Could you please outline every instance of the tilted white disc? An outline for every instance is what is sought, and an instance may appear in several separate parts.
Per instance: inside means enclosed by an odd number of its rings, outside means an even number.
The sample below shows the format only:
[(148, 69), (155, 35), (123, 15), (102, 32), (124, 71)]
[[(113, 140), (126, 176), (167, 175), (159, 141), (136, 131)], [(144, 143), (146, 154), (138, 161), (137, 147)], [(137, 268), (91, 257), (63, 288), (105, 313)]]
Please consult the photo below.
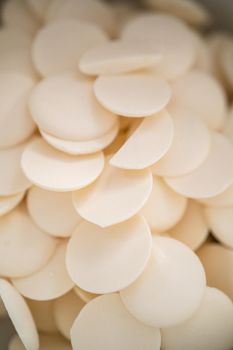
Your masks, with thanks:
[(219, 195), (204, 199), (198, 199), (201, 203), (209, 207), (228, 207), (233, 206), (233, 184), (232, 183), (226, 190), (220, 194)]

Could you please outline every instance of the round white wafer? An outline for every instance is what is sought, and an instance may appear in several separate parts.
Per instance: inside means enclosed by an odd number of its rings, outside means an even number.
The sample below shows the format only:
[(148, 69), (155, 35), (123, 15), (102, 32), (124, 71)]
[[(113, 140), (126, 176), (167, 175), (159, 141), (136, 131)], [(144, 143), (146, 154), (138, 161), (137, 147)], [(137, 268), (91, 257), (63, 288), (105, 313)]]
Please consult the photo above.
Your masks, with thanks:
[(38, 138), (27, 147), (23, 153), (21, 161), (22, 168), (28, 179), (39, 187), (52, 191), (66, 192), (79, 189), (89, 185), (91, 183), (100, 175), (104, 167), (104, 155), (100, 152), (92, 155), (80, 156), (71, 156), (58, 151), (54, 149), (43, 141), (41, 138)]
[(74, 350), (103, 350), (107, 349), (118, 350), (134, 350), (137, 348), (151, 350), (160, 350), (161, 340), (160, 332), (157, 328), (148, 327), (131, 316), (127, 311), (123, 305), (118, 294), (107, 294), (94, 299), (85, 306), (76, 319), (71, 330), (71, 341)]

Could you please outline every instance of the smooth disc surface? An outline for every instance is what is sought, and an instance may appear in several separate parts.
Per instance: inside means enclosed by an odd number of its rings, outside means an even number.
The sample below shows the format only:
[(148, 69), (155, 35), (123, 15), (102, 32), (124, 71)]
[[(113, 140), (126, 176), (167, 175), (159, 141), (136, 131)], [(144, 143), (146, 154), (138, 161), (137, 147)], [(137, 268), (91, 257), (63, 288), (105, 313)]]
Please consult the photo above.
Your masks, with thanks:
[(205, 291), (206, 283), (204, 270), (197, 256), (186, 246), (180, 242), (170, 238), (154, 236), (154, 245), (152, 254), (149, 262), (146, 268), (139, 278), (127, 288), (120, 292), (123, 302), (130, 313), (135, 317), (144, 323), (154, 327), (166, 327), (178, 324), (190, 318), (200, 305), (203, 296)]
[(151, 233), (148, 225), (144, 218), (140, 216), (135, 217), (123, 223), (105, 228), (100, 227), (87, 222), (81, 223), (73, 234), (69, 241), (67, 249), (66, 262), (68, 271), (73, 281), (81, 288), (89, 292), (97, 294), (103, 294), (118, 291), (131, 284), (143, 271), (150, 256), (152, 244)]
[(133, 350), (137, 349), (158, 350), (160, 349), (161, 342), (160, 331), (155, 328), (149, 327), (138, 321), (129, 314), (122, 303), (118, 294), (108, 294), (94, 299), (85, 306), (73, 324), (71, 331), (71, 337), (72, 345), (74, 350), (103, 350), (107, 349), (118, 350)]
[(99, 179), (93, 184), (85, 189), (74, 192), (73, 197), (74, 205), (80, 216), (86, 220), (102, 227), (107, 227), (127, 220), (137, 214), (145, 204), (152, 190), (153, 180), (151, 173), (148, 169), (137, 171), (131, 171), (122, 169), (118, 169), (106, 163), (105, 169)]
[(99, 176), (103, 169), (104, 165), (104, 155), (100, 152), (92, 155), (80, 156), (73, 156), (67, 155), (54, 149), (43, 141), (41, 138), (38, 138), (27, 147), (22, 155), (21, 164), (24, 172), (28, 179), (39, 187), (52, 191), (66, 192), (79, 189), (87, 186), (95, 180)]
[(232, 185), (228, 187), (225, 191), (220, 194), (219, 195), (204, 199), (200, 199), (199, 201), (205, 205), (209, 207), (226, 207), (233, 206), (233, 183)]

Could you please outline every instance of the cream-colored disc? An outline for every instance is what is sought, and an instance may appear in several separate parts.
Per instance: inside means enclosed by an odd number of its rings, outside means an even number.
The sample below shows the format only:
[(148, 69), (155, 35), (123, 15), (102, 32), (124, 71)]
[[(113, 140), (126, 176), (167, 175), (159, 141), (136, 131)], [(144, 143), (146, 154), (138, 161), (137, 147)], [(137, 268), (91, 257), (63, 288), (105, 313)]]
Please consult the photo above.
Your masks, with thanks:
[(174, 227), (168, 233), (171, 237), (178, 240), (182, 242), (188, 246), (194, 251), (198, 249), (204, 242), (207, 238), (208, 234), (208, 227), (207, 222), (204, 215), (203, 209), (199, 203), (190, 200), (184, 215), (180, 222)]
[(193, 317), (188, 320), (184, 323), (180, 325), (162, 330), (162, 334), (163, 350), (204, 350), (208, 349), (215, 350), (231, 350), (233, 343), (233, 306), (231, 301), (225, 294), (218, 290), (213, 288), (207, 288), (200, 307)]
[(153, 180), (150, 170), (131, 171), (122, 169), (118, 169), (107, 164), (102, 174), (96, 182), (85, 189), (74, 192), (73, 197), (74, 205), (80, 216), (88, 221), (100, 226), (105, 227), (120, 223), (129, 219), (139, 212), (146, 202), (152, 190)]
[(21, 192), (23, 193), (16, 194), (16, 195), (0, 197), (0, 216), (2, 216), (8, 213), (16, 207), (22, 200), (24, 198), (25, 192)]
[(233, 148), (230, 142), (220, 133), (212, 133), (212, 142), (210, 152), (206, 160), (195, 170), (189, 174), (177, 177), (168, 177), (164, 179), (170, 187), (175, 191), (187, 197), (196, 198), (207, 198), (215, 196), (225, 191), (233, 182)]
[(5, 2), (1, 12), (2, 12), (2, 20), (4, 24), (8, 26), (24, 32), (29, 33), (32, 35), (37, 31), (39, 26), (39, 22), (37, 20), (30, 11), (26, 4), (24, 0), (7, 0), (9, 1)]
[(25, 48), (25, 49), (29, 49), (31, 45), (32, 39), (30, 35), (31, 34), (26, 33), (15, 28), (5, 26), (0, 29), (0, 50), (1, 54), (8, 51)]
[(209, 13), (202, 4), (194, 1), (178, 0), (146, 0), (146, 3), (150, 6), (155, 9), (163, 12), (167, 12), (186, 21), (188, 24), (200, 26), (209, 24), (211, 17)]
[(231, 248), (233, 248), (233, 236), (232, 232), (233, 222), (233, 207), (220, 208), (206, 207), (205, 210), (206, 219), (213, 234), (220, 242)]
[(130, 313), (135, 317), (144, 323), (156, 327), (167, 327), (178, 324), (190, 318), (199, 307), (205, 291), (206, 282), (204, 270), (199, 260), (192, 250), (179, 241), (167, 237), (153, 236), (154, 243), (153, 250), (149, 263), (146, 268), (139, 278), (127, 288), (120, 292), (123, 302)]
[(229, 296), (233, 301), (233, 277), (232, 273), (233, 259), (233, 251), (222, 246), (222, 245), (214, 243), (210, 243), (202, 246), (197, 252), (198, 255), (204, 267), (206, 275), (207, 281), (208, 286), (217, 288), (221, 290)]
[(71, 344), (63, 337), (59, 334), (49, 335), (42, 334), (40, 337), (40, 350), (63, 350), (72, 350)]
[(162, 60), (162, 55), (157, 51), (150, 46), (145, 43), (127, 40), (116, 40), (97, 47), (91, 49), (84, 53), (81, 58), (79, 62), (79, 67), (81, 71), (85, 74), (92, 75), (104, 75), (119, 74), (126, 73), (142, 69), (144, 69), (155, 65)]
[(197, 52), (196, 42), (192, 33), (184, 23), (177, 18), (173, 17), (173, 16), (160, 13), (154, 14), (147, 13), (136, 16), (130, 21), (126, 25), (122, 32), (123, 39), (145, 41), (152, 46), (152, 47), (163, 55), (162, 61), (155, 66), (154, 72), (165, 77), (167, 79), (174, 79), (186, 73), (192, 66), (194, 64)]
[(92, 293), (90, 293), (84, 290), (77, 286), (75, 286), (73, 290), (74, 290), (74, 291), (78, 296), (81, 299), (86, 303), (87, 303), (99, 295)]
[(119, 168), (128, 169), (143, 169), (150, 166), (161, 159), (168, 151), (171, 145), (173, 138), (173, 122), (171, 117), (165, 110), (149, 118), (145, 118), (136, 130), (113, 157), (110, 161), (110, 164)]
[(148, 225), (144, 218), (140, 216), (136, 216), (131, 219), (123, 223), (106, 228), (101, 228), (88, 222), (84, 222), (79, 225), (69, 241), (67, 249), (66, 262), (68, 271), (73, 281), (81, 288), (89, 292), (99, 294), (104, 294), (119, 291), (134, 282), (144, 269), (150, 256), (152, 244), (151, 233)]
[(26, 148), (22, 156), (21, 164), (24, 172), (28, 179), (39, 187), (52, 191), (65, 192), (79, 189), (89, 185), (91, 183), (99, 176), (103, 169), (104, 165), (104, 155), (100, 152), (92, 155), (80, 156), (71, 156), (58, 151), (47, 144), (39, 137)]
[(70, 292), (60, 298), (56, 299), (54, 302), (54, 315), (57, 327), (63, 336), (69, 339), (70, 339), (70, 332), (72, 325), (74, 321), (85, 304), (75, 293), (74, 291), (70, 291)]
[(18, 336), (19, 335), (14, 335), (10, 340), (8, 347), (8, 350), (26, 350), (21, 340)]
[(152, 167), (152, 172), (157, 175), (164, 176), (179, 176), (191, 172), (200, 166), (207, 157), (209, 153), (211, 141), (210, 133), (205, 124), (194, 115), (181, 109), (175, 109), (171, 108), (170, 112), (173, 120), (174, 128), (174, 137), (171, 146), (165, 156)]
[(54, 254), (50, 259), (46, 266), (37, 272), (27, 277), (15, 279), (13, 279), (13, 283), (20, 293), (26, 297), (34, 300), (38, 300), (42, 301), (47, 300), (51, 300), (59, 297), (63, 295), (73, 288), (74, 284), (70, 278), (67, 271), (65, 264), (66, 242), (61, 242)]
[[(29, 94), (34, 84), (33, 80), (28, 76), (19, 72), (15, 72), (0, 72), (0, 93), (1, 97), (0, 116), (0, 148), (13, 146), (27, 139), (35, 131), (35, 124), (31, 117), (27, 106)], [(3, 53), (3, 57), (6, 54), (12, 55), (12, 51)], [(14, 60), (12, 56), (10, 60)]]
[(222, 127), (225, 121), (226, 109), (226, 97), (225, 92), (217, 80), (212, 76), (202, 71), (194, 70), (185, 75), (173, 83), (172, 87), (173, 95), (171, 103), (176, 107), (180, 108), (189, 112), (203, 120), (211, 129), (218, 130)]
[(82, 155), (89, 154), (101, 151), (113, 142), (117, 135), (119, 130), (119, 123), (117, 122), (109, 132), (108, 132), (104, 135), (96, 139), (95, 139), (88, 141), (69, 141), (60, 139), (50, 135), (42, 131), (41, 132), (43, 138), (52, 146), (57, 149), (69, 154), (74, 155)]
[(39, 83), (32, 93), (29, 103), (31, 112), (33, 118), (42, 130), (47, 133), (63, 140), (78, 141), (91, 141), (105, 135), (108, 132), (117, 124), (117, 116), (103, 108), (97, 101), (93, 93), (93, 83), (89, 81), (79, 81), (70, 76), (57, 76), (48, 78)]
[(65, 193), (47, 191), (42, 189), (38, 187), (33, 187), (28, 191), (27, 202), (28, 209), (30, 215), (34, 221), (41, 229), (50, 234), (54, 236), (66, 237), (70, 236), (76, 227), (81, 221), (81, 219), (74, 207), (72, 200), (71, 192), (63, 192)]
[(93, 24), (76, 20), (69, 19), (65, 20), (58, 20), (43, 27), (38, 33), (34, 41), (32, 51), (33, 60), (36, 68), (41, 75), (45, 77), (47, 76), (71, 72), (74, 73), (78, 70), (78, 62), (82, 54), (88, 49), (103, 43), (107, 40), (105, 33), (99, 28)]
[(50, 21), (60, 19), (75, 19), (90, 22), (102, 28), (110, 34), (113, 35), (115, 27), (116, 24), (115, 17), (110, 6), (106, 3), (101, 1), (89, 0), (81, 1), (83, 0), (68, 0), (70, 1), (62, 0), (52, 0), (51, 4), (48, 9), (47, 14), (47, 20)]
[(166, 231), (176, 225), (181, 219), (184, 214), (186, 208), (187, 202), (186, 198), (178, 194), (172, 190), (165, 184), (161, 178), (154, 177), (153, 189), (149, 198), (141, 212), (145, 217), (150, 227), (153, 231), (162, 232)]
[(58, 331), (55, 321), (54, 314), (54, 301), (48, 300), (50, 301), (38, 301), (27, 299), (27, 303), (30, 309), (36, 325), (38, 330), (41, 332), (48, 333), (54, 333)]
[(158, 78), (149, 74), (137, 73), (128, 75), (119, 75), (101, 76), (97, 78), (94, 84), (94, 92), (96, 97), (100, 104), (110, 111), (117, 114), (128, 117), (139, 117), (150, 116), (162, 110), (168, 103), (171, 97), (171, 91), (170, 87), (166, 81)]
[(105, 350), (109, 349), (114, 350), (133, 350), (137, 349), (160, 350), (161, 338), (159, 329), (149, 327), (138, 321), (129, 314), (122, 303), (119, 294), (114, 293), (114, 294), (103, 295), (93, 300), (85, 306), (73, 324), (71, 331), (71, 339), (73, 350)]
[(200, 199), (199, 201), (203, 204), (209, 207), (228, 207), (233, 206), (233, 184), (227, 188), (227, 190), (216, 196), (204, 199)]
[(33, 318), (25, 300), (9, 282), (3, 279), (0, 279), (0, 296), (2, 299), (7, 311), (10, 318), (14, 326), (26, 349), (35, 350), (39, 350), (39, 339), (35, 324)]
[(57, 244), (57, 240), (47, 235), (36, 226), (29, 217), (24, 205), (23, 204), (0, 219), (0, 275), (10, 277), (19, 277), (29, 275), (43, 267), (48, 261), (54, 252)]

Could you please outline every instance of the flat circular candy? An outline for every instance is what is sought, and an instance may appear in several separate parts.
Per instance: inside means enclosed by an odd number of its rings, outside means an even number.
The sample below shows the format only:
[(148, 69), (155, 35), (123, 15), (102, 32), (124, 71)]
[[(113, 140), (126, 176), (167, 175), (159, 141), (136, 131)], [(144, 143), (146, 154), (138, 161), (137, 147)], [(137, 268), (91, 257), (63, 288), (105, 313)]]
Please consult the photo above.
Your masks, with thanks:
[(225, 191), (233, 182), (233, 148), (231, 142), (220, 133), (212, 133), (212, 142), (209, 154), (206, 160), (195, 170), (189, 174), (177, 177), (166, 177), (165, 180), (168, 185), (175, 191), (187, 197), (201, 199), (215, 196)]
[(233, 301), (233, 277), (231, 272), (233, 261), (233, 253), (231, 249), (228, 249), (219, 244), (213, 243), (207, 243), (200, 248), (197, 253), (204, 267), (206, 275), (207, 281), (208, 286), (217, 288), (226, 293)]
[(204, 199), (200, 199), (199, 201), (203, 204), (209, 207), (228, 207), (233, 206), (233, 183), (232, 185), (228, 187), (225, 191), (220, 194), (219, 195)]
[(78, 62), (81, 56), (87, 49), (106, 42), (107, 38), (104, 32), (98, 27), (91, 23), (70, 19), (65, 19), (63, 20), (57, 20), (45, 26), (38, 32), (33, 44), (32, 53), (34, 63), (36, 68), (41, 75), (45, 77), (47, 76), (71, 72), (74, 73), (78, 70)]
[(54, 314), (54, 301), (52, 300), (47, 301), (43, 300), (44, 301), (38, 301), (27, 299), (27, 303), (30, 309), (35, 322), (37, 328), (40, 332), (49, 333), (54, 333), (58, 331), (55, 321)]
[(104, 135), (96, 139), (95, 139), (88, 141), (69, 141), (60, 139), (50, 135), (42, 131), (41, 132), (42, 136), (46, 141), (48, 143), (55, 148), (66, 153), (73, 155), (82, 155), (94, 153), (98, 152), (102, 150), (108, 146), (113, 142), (117, 135), (119, 130), (119, 123), (117, 122), (109, 132), (108, 132)]
[[(0, 148), (13, 146), (27, 139), (35, 130), (35, 124), (31, 117), (27, 106), (29, 94), (34, 84), (34, 83), (31, 77), (16, 71), (10, 72), (0, 72), (0, 93), (2, 98), (2, 102), (0, 108)], [(7, 54), (11, 55), (11, 53), (4, 52), (3, 56)], [(13, 60), (12, 56), (10, 60)], [(10, 62), (6, 62), (7, 65)]]
[(122, 303), (118, 294), (107, 294), (94, 299), (85, 306), (76, 319), (71, 330), (71, 341), (74, 350), (105, 350), (109, 349), (116, 350), (135, 350), (135, 349), (160, 350), (161, 338), (159, 329), (148, 327), (131, 316)]
[(101, 228), (88, 222), (84, 222), (79, 225), (69, 241), (67, 249), (66, 262), (68, 271), (73, 281), (81, 288), (89, 292), (97, 294), (104, 294), (121, 290), (132, 283), (143, 271), (150, 256), (152, 243), (150, 230), (148, 225), (144, 218), (140, 216), (136, 216), (131, 219), (123, 223), (106, 228)]
[(194, 201), (189, 200), (188, 205), (183, 217), (176, 226), (169, 230), (168, 234), (173, 238), (178, 240), (182, 242), (188, 246), (194, 251), (198, 249), (204, 242), (207, 238), (209, 231), (208, 227), (207, 222), (204, 215), (204, 211), (200, 204)]
[(214, 236), (222, 243), (231, 248), (233, 248), (233, 237), (232, 233), (233, 219), (233, 207), (221, 208), (206, 207), (205, 209), (205, 213), (207, 221)]
[(95, 180), (99, 176), (103, 169), (104, 165), (104, 155), (100, 152), (92, 155), (80, 156), (73, 156), (67, 155), (54, 149), (43, 141), (41, 138), (38, 138), (27, 147), (23, 153), (21, 162), (22, 168), (27, 178), (39, 187), (52, 191), (65, 192), (79, 189), (87, 186)]
[(129, 312), (140, 321), (150, 326), (157, 327), (169, 327), (180, 323), (190, 318), (200, 305), (203, 296), (205, 291), (206, 283), (204, 270), (197, 256), (186, 246), (180, 242), (166, 237), (154, 236), (154, 242), (153, 251), (149, 262), (146, 268), (139, 278), (128, 287), (120, 292), (122, 300)]
[(158, 232), (162, 232), (166, 231), (176, 225), (181, 219), (184, 214), (187, 204), (187, 199), (184, 197), (176, 193), (172, 190), (164, 183), (162, 179), (158, 178), (154, 178), (153, 189), (148, 200), (145, 205), (141, 211), (142, 214), (146, 219), (151, 229)]
[(164, 76), (167, 79), (172, 80), (186, 73), (191, 68), (195, 61), (197, 53), (196, 41), (193, 34), (183, 22), (173, 16), (161, 13), (155, 14), (146, 13), (135, 16), (126, 25), (123, 30), (122, 36), (124, 40), (136, 40), (145, 41), (149, 44), (156, 50), (162, 54), (163, 58), (161, 62), (157, 64), (153, 70), (156, 75)]
[(79, 67), (81, 71), (85, 74), (92, 75), (104, 75), (119, 74), (131, 72), (138, 70), (147, 68), (155, 65), (162, 60), (162, 55), (157, 51), (150, 46), (145, 43), (127, 40), (115, 40), (91, 49), (84, 53), (81, 58), (79, 62)]
[(171, 145), (173, 138), (173, 122), (171, 117), (165, 110), (149, 118), (145, 118), (135, 131), (118, 151), (114, 155), (110, 160), (110, 164), (117, 167), (125, 169), (145, 169), (161, 159), (168, 151)]
[(3, 279), (0, 279), (0, 296), (2, 299), (7, 311), (10, 318), (20, 338), (26, 349), (39, 350), (39, 339), (35, 324), (33, 318), (24, 298), (23, 298), (9, 282)]
[(48, 78), (39, 83), (32, 93), (29, 103), (32, 116), (42, 131), (63, 140), (78, 141), (91, 141), (103, 136), (113, 128), (117, 122), (117, 116), (103, 108), (97, 101), (93, 93), (93, 83), (89, 81), (79, 81), (70, 76), (58, 76)]
[(173, 90), (172, 104), (177, 107), (188, 111), (205, 122), (210, 129), (218, 130), (222, 127), (225, 121), (226, 109), (226, 99), (225, 92), (219, 82), (211, 75), (202, 71), (195, 70), (190, 72), (174, 82), (172, 86)]
[(94, 92), (96, 97), (100, 104), (110, 111), (117, 114), (128, 117), (139, 117), (150, 116), (162, 110), (168, 103), (171, 97), (171, 91), (170, 87), (166, 81), (148, 74), (138, 73), (127, 75), (119, 75), (101, 76), (97, 78), (94, 84)]
[(24, 198), (25, 192), (21, 192), (23, 193), (16, 194), (16, 195), (0, 197), (0, 216), (2, 216), (8, 213), (16, 207), (22, 200)]
[(33, 273), (43, 267), (48, 261), (54, 252), (57, 244), (57, 241), (53, 238), (47, 235), (36, 226), (29, 217), (25, 207), (21, 205), (13, 211), (4, 216), (0, 220), (0, 275), (10, 277), (20, 277), (32, 274)]
[(27, 200), (27, 204), (28, 210), (30, 215), (34, 221), (41, 229), (50, 234), (54, 236), (66, 237), (70, 236), (76, 227), (81, 221), (81, 219), (74, 207), (72, 200), (71, 192), (65, 192), (63, 193), (44, 190), (38, 187), (32, 187), (28, 193)]
[(57, 326), (57, 327), (63, 336), (69, 339), (70, 339), (70, 332), (72, 325), (74, 321), (85, 304), (75, 293), (74, 291), (70, 291), (70, 292), (60, 298), (56, 299), (54, 302), (54, 315)]
[(211, 140), (210, 133), (205, 124), (194, 115), (181, 109), (171, 109), (170, 114), (172, 117), (174, 128), (174, 137), (171, 146), (168, 151), (161, 160), (154, 164), (152, 168), (152, 172), (157, 175), (164, 176), (177, 176), (186, 174), (191, 172), (200, 166), (207, 157), (209, 153)]
[(90, 293), (84, 290), (77, 286), (75, 286), (73, 290), (74, 290), (74, 291), (78, 296), (81, 299), (86, 303), (87, 303), (99, 295), (91, 293)]
[(18, 290), (21, 294), (30, 299), (42, 301), (47, 300), (51, 300), (59, 297), (63, 295), (73, 288), (74, 284), (70, 278), (67, 271), (65, 264), (66, 242), (61, 242), (54, 254), (50, 259), (46, 266), (45, 266), (40, 270), (33, 274), (27, 277), (14, 279), (12, 281), (14, 285)]
[(179, 0), (146, 0), (146, 3), (150, 6), (155, 9), (163, 12), (167, 12), (182, 19), (191, 25), (195, 25), (199, 26), (208, 25), (211, 19), (209, 13), (203, 5), (199, 3), (193, 1)]
[(233, 306), (231, 300), (223, 293), (220, 290), (212, 288), (207, 288), (203, 299), (199, 309), (197, 311), (191, 318), (184, 323), (180, 325), (162, 330), (162, 336), (163, 346), (165, 350), (196, 350), (198, 349), (203, 350), (207, 349), (216, 350), (228, 350), (232, 348), (233, 340), (233, 335), (232, 331), (233, 327)]
[(151, 173), (148, 169), (137, 171), (131, 171), (122, 169), (118, 169), (108, 164), (106, 164), (104, 171), (97, 181), (87, 188), (73, 193), (73, 201), (76, 209), (81, 217), (90, 222), (102, 227), (107, 227), (125, 221), (129, 219), (139, 212), (146, 202), (152, 190), (153, 180)]

